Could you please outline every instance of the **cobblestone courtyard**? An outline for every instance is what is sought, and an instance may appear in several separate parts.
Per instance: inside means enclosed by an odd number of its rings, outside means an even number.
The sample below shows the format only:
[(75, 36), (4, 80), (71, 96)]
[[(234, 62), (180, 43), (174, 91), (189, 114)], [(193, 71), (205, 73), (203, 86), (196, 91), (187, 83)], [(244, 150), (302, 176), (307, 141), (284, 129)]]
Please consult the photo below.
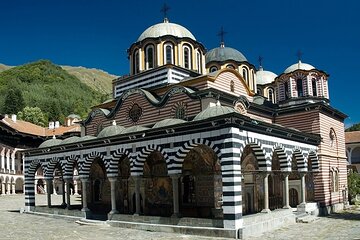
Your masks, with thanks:
[[(4, 228), (0, 236), (0, 240), (14, 239), (39, 240), (75, 239), (79, 240), (92, 239), (99, 239), (103, 240), (112, 239), (124, 239), (128, 240), (137, 239), (170, 239), (174, 240), (179, 239), (214, 239), (214, 238), (165, 233), (143, 231), (104, 226), (83, 226), (76, 224), (74, 219), (57, 219), (49, 217), (27, 214), (20, 214), (19, 210), (24, 204), (24, 195), (6, 195), (0, 197), (0, 225)], [(339, 214), (335, 214), (328, 217), (323, 217), (312, 223), (294, 224), (285, 228), (276, 230), (250, 239), (360, 239), (360, 209), (346, 212)], [(45, 204), (46, 195), (36, 195), (37, 204)], [(60, 196), (53, 196), (53, 202), (55, 203), (61, 200)], [(74, 198), (73, 202), (77, 201)]]

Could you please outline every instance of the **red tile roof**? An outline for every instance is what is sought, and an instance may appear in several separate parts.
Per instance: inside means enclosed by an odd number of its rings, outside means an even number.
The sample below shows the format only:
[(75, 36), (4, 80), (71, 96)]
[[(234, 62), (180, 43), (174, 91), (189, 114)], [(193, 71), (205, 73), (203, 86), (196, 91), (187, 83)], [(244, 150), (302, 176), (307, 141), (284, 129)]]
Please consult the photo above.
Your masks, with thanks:
[(356, 143), (360, 142), (360, 131), (354, 131), (350, 132), (345, 132), (345, 143)]

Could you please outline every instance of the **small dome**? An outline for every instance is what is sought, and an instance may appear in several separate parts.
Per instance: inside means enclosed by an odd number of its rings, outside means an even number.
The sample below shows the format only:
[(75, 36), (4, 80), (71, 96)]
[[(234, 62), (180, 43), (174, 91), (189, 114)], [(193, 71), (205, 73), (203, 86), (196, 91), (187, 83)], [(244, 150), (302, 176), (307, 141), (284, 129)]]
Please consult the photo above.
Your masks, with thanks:
[(74, 143), (78, 141), (80, 137), (76, 136), (72, 136), (72, 137), (67, 138), (63, 140), (61, 144), (67, 144)]
[(169, 118), (170, 119), (165, 119), (156, 123), (152, 128), (160, 128), (162, 127), (174, 125), (186, 122), (186, 121), (181, 119)]
[(168, 35), (174, 36), (180, 38), (189, 38), (195, 41), (196, 41), (195, 37), (193, 35), (189, 30), (182, 26), (174, 23), (169, 23), (167, 19), (165, 19), (163, 23), (156, 24), (148, 28), (141, 34), (137, 40), (137, 42), (141, 41), (147, 38), (155, 38)]
[(82, 119), (81, 118), (79, 115), (75, 114), (71, 114), (67, 116), (67, 118), (71, 118), (76, 119), (74, 118), (78, 119)]
[(207, 108), (194, 117), (194, 121), (197, 121), (213, 117), (223, 115), (230, 113), (237, 112), (234, 108), (225, 106), (215, 105), (217, 106), (209, 107)]
[(220, 46), (220, 47), (212, 49), (206, 53), (205, 58), (206, 64), (213, 61), (222, 62), (228, 60), (232, 60), (240, 62), (247, 61), (247, 60), (243, 54), (237, 50), (229, 47)]
[(78, 139), (78, 143), (79, 142), (90, 140), (95, 139), (97, 138), (95, 136), (87, 135), (85, 136), (81, 137)]
[(261, 66), (258, 71), (256, 73), (256, 83), (262, 85), (270, 83), (274, 81), (277, 76), (276, 74), (270, 71), (265, 71)]
[(121, 134), (123, 134), (137, 132), (146, 130), (150, 129), (149, 128), (138, 125), (134, 125), (136, 126), (132, 126), (128, 128), (125, 128), (125, 130), (123, 130)]
[(121, 126), (117, 125), (113, 125), (106, 127), (96, 136), (99, 138), (114, 136), (120, 134), (121, 134), (122, 130), (123, 132), (125, 128)]
[(62, 140), (54, 138), (47, 140), (43, 142), (43, 143), (39, 145), (39, 148), (42, 148), (56, 146), (62, 144)]
[(284, 72), (284, 73), (288, 73), (292, 72), (296, 70), (310, 70), (315, 69), (315, 67), (311, 65), (306, 63), (302, 63), (300, 60), (299, 62), (292, 65), (287, 68)]

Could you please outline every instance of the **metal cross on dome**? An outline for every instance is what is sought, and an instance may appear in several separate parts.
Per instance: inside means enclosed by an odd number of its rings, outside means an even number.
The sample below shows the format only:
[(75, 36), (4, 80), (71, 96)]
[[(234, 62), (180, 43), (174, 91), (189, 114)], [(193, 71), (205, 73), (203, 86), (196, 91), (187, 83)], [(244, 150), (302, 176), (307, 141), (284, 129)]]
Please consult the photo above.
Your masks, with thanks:
[(224, 35), (228, 32), (225, 32), (223, 28), (222, 26), (218, 34), (216, 35), (219, 36), (220, 36), (221, 40), (221, 46), (224, 46)]
[(167, 19), (167, 13), (170, 9), (170, 8), (165, 2), (164, 4), (160, 11), (164, 14), (164, 19)]
[(263, 57), (261, 56), (258, 57), (259, 65), (261, 68), (262, 66)]

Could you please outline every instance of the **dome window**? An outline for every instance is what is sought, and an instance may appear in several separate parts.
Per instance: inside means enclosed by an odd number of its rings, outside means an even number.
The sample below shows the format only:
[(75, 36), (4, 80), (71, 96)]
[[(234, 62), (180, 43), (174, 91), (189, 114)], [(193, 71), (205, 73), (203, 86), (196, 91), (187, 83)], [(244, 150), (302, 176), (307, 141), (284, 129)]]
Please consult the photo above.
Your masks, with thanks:
[(165, 44), (164, 48), (165, 52), (164, 50), (164, 56), (165, 64), (174, 64), (173, 53), (173, 45), (170, 43), (166, 43), (168, 44)]
[(284, 94), (285, 100), (289, 99), (290, 95), (289, 97), (289, 89), (288, 82), (284, 82), (283, 86), (284, 90)]
[(139, 63), (140, 63), (139, 56), (139, 50), (136, 50), (133, 57), (134, 58), (133, 61), (134, 65), (133, 63), (133, 70), (134, 74), (136, 74), (140, 72), (140, 68)]
[(297, 91), (298, 97), (302, 97), (304, 96), (303, 87), (303, 80), (301, 79), (297, 79), (296, 81)]
[(230, 69), (235, 69), (235, 68), (232, 64), (228, 64), (226, 67)]
[(317, 88), (316, 79), (312, 79), (312, 94), (313, 96), (317, 96)]
[(244, 78), (246, 83), (249, 85), (249, 81), (248, 83), (249, 80), (249, 77), (248, 70), (245, 68), (243, 68), (243, 78)]
[(215, 66), (213, 66), (210, 68), (210, 72), (214, 72), (218, 70), (219, 69)]
[(269, 88), (268, 91), (268, 100), (273, 103), (274, 103), (274, 90), (271, 88)]
[(147, 46), (145, 51), (146, 53), (146, 69), (150, 69), (154, 68), (154, 46), (152, 45), (148, 45), (150, 46)]
[(202, 71), (202, 66), (201, 68), (202, 64), (202, 60), (201, 55), (199, 51), (196, 52), (197, 58), (197, 69), (198, 73), (200, 73), (201, 75)]
[(189, 47), (188, 46), (184, 46), (183, 50), (184, 66), (185, 68), (190, 69), (191, 69), (191, 51)]

